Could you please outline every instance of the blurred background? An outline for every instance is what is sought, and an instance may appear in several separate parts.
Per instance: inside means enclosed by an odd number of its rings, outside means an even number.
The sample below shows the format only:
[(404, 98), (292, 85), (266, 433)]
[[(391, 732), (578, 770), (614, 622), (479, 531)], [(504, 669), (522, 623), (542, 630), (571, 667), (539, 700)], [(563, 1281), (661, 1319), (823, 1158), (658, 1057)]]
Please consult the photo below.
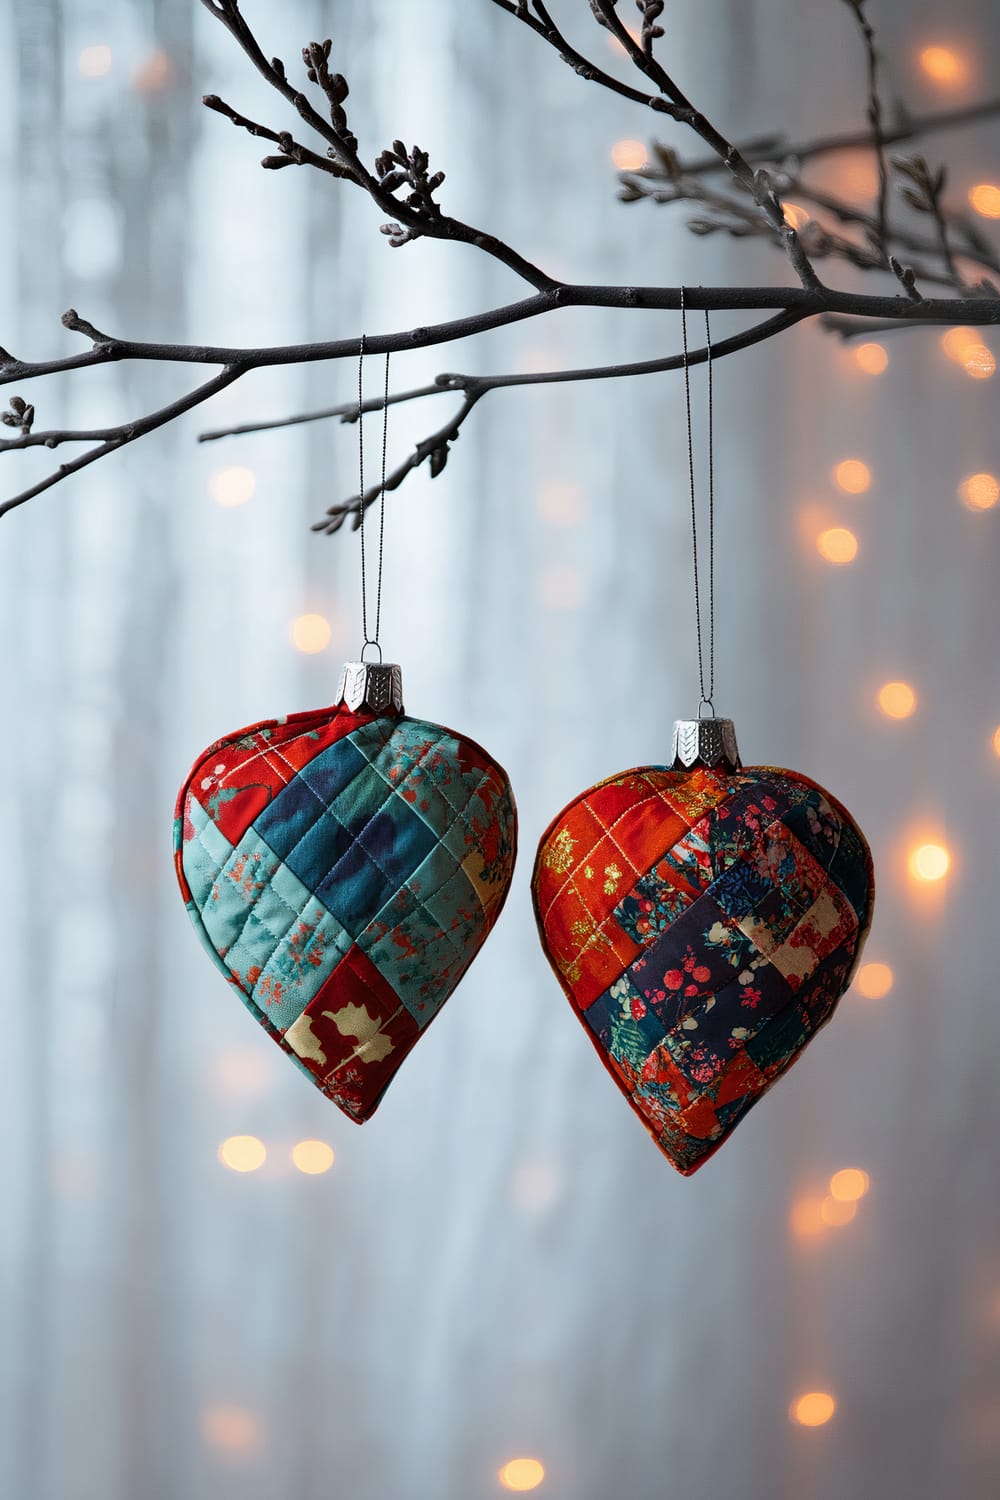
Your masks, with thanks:
[[(308, 524), (356, 486), (356, 429), (325, 423), (198, 446), (199, 430), (351, 400), (355, 369), (317, 365), (252, 374), (206, 407), (13, 512), (0, 527), (0, 585), (5, 1026), (0, 1066), (0, 1493), (23, 1500), (477, 1499), (520, 1489), (565, 1500), (728, 1494), (744, 1500), (986, 1500), (1000, 1492), (1000, 1209), (997, 1182), (999, 1016), (993, 958), (1000, 720), (995, 337), (971, 360), (933, 329), (844, 345), (811, 324), (717, 366), (719, 711), (735, 717), (745, 760), (794, 766), (845, 800), (872, 841), (880, 894), (864, 966), (830, 1027), (696, 1178), (676, 1177), (603, 1073), (538, 949), (527, 889), (535, 844), (552, 815), (595, 778), (669, 756), (671, 722), (697, 706), (680, 377), (490, 394), (466, 427), (439, 481), (420, 471), (388, 505), (384, 644), (403, 667), (408, 709), (476, 737), (509, 769), (521, 809), (522, 853), (513, 894), (486, 951), (363, 1131), (322, 1098), (253, 1023), (199, 949), (173, 880), (170, 829), (176, 790), (202, 747), (243, 723), (330, 701), (342, 660), (359, 649), (358, 537), (313, 537)], [(261, 172), (261, 146), (198, 103), (210, 91), (279, 128), (297, 124), (196, 0), (0, 0), (0, 152), (6, 224), (0, 343), (29, 359), (87, 347), (58, 323), (67, 306), (121, 337), (251, 345), (399, 330), (522, 297), (523, 284), (485, 256), (427, 241), (392, 252), (367, 198), (314, 172)], [(245, 1), (264, 48), (296, 70), (300, 44), (332, 33), (365, 157), (402, 135), (448, 173), (443, 203), (568, 280), (669, 284), (788, 282), (785, 260), (765, 245), (695, 239), (681, 210), (615, 203), (616, 171), (647, 152), (651, 115), (582, 81), (487, 0)], [(864, 60), (849, 8), (830, 0), (677, 0), (666, 13), (672, 70), (711, 118), (736, 139), (776, 128), (797, 139), (865, 124)], [(986, 0), (872, 0), (894, 96), (927, 110), (990, 96), (1000, 16)], [(392, 362), (397, 389), (447, 370), (504, 371), (653, 357), (679, 349), (678, 315), (570, 311)], [(44, 427), (92, 426), (152, 410), (202, 378), (181, 366), (121, 364), (26, 385)], [(950, 163), (952, 201), (1000, 181), (1000, 128), (990, 123), (935, 138), (927, 154)], [(390, 463), (447, 416), (445, 396), (392, 412)], [(581, 0), (552, 1), (573, 37), (610, 67), (625, 69)], [(856, 154), (823, 165), (828, 187), (871, 202), (872, 162)], [(5, 495), (47, 470), (52, 454), (6, 455)], [(821, 266), (834, 284), (877, 290), (879, 279)], [(701, 156), (679, 128), (658, 120), (660, 138)], [(717, 339), (746, 321), (719, 314)]]

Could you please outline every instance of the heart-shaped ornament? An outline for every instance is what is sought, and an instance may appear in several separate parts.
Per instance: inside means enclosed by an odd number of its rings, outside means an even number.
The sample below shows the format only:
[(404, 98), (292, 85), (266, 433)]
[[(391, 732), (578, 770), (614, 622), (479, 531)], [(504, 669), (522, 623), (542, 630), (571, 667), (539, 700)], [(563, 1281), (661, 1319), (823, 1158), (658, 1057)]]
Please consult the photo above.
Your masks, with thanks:
[(175, 826), (176, 869), (185, 903), (203, 945), (254, 1016), (322, 1092), (358, 1123), (370, 1118), (403, 1060), (460, 981), (500, 914), (510, 884), (516, 852), (516, 813), (508, 777), (478, 744), (448, 729), (403, 715), (399, 667), (352, 663), (346, 667), (335, 706), (252, 725), (218, 741), (200, 756), (179, 793)]
[(678, 723), (673, 767), (642, 767), (601, 782), (575, 799), (551, 824), (539, 846), (532, 887), (539, 932), (547, 956), (607, 1069), (653, 1138), (678, 1170), (688, 1176), (716, 1151), (751, 1106), (799, 1056), (849, 985), (871, 922), (874, 892), (871, 853), (858, 825), (840, 803), (807, 777), (772, 767), (741, 768), (731, 721), (713, 719)]

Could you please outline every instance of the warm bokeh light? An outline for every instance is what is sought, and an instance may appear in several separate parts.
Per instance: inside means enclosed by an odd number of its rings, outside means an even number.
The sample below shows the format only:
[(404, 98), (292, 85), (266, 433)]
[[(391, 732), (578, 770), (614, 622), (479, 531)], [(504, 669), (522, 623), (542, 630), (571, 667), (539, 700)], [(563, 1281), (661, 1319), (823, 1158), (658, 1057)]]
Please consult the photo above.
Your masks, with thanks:
[(930, 45), (923, 48), (919, 55), (920, 66), (925, 75), (934, 82), (947, 85), (959, 85), (967, 81), (969, 70), (967, 60), (952, 49), (941, 45)]
[(516, 1207), (529, 1212), (540, 1212), (550, 1207), (559, 1195), (561, 1184), (560, 1175), (553, 1166), (544, 1162), (527, 1162), (515, 1169), (510, 1178), (510, 1196)]
[(854, 986), (863, 997), (869, 999), (880, 999), (889, 993), (893, 985), (894, 978), (892, 969), (886, 964), (879, 962), (872, 962), (861, 965), (854, 982)]
[(244, 466), (229, 466), (214, 472), (209, 482), (209, 490), (212, 498), (220, 507), (231, 508), (239, 506), (250, 500), (255, 492), (256, 482), (254, 471)]
[(544, 1466), (538, 1461), (530, 1458), (517, 1458), (506, 1463), (499, 1472), (500, 1483), (508, 1490), (522, 1492), (536, 1489), (542, 1482), (545, 1476)]
[(808, 223), (812, 216), (803, 206), (791, 202), (787, 202), (782, 205), (785, 220), (795, 231), (801, 231)]
[(232, 1046), (223, 1051), (217, 1059), (215, 1076), (220, 1092), (229, 1097), (247, 1098), (265, 1093), (271, 1086), (274, 1080), (271, 1061), (262, 1048), (246, 1046)]
[(967, 507), (974, 510), (987, 510), (993, 508), (1000, 499), (1000, 482), (994, 474), (982, 472), (967, 476), (960, 484), (958, 492), (960, 498)]
[(790, 1419), (800, 1425), (811, 1427), (822, 1426), (832, 1418), (836, 1409), (836, 1402), (831, 1394), (824, 1392), (811, 1392), (798, 1397), (790, 1406)]
[(543, 603), (547, 608), (555, 610), (564, 610), (576, 608), (582, 603), (584, 590), (582, 577), (577, 569), (567, 564), (554, 564), (543, 571), (539, 580), (539, 591)]
[(296, 618), (291, 625), (291, 639), (297, 650), (306, 654), (315, 654), (322, 651), (329, 645), (332, 634), (330, 622), (322, 615), (314, 613), (307, 613)]
[(878, 694), (878, 704), (882, 712), (889, 717), (896, 719), (903, 719), (912, 715), (917, 705), (917, 697), (913, 688), (904, 681), (889, 681), (881, 687)]
[(844, 492), (850, 494), (861, 494), (867, 491), (871, 484), (871, 471), (864, 462), (854, 459), (840, 461), (833, 469), (833, 478), (838, 487)]
[(815, 1239), (824, 1233), (826, 1226), (822, 1211), (823, 1200), (814, 1196), (802, 1196), (793, 1203), (789, 1216), (789, 1227), (792, 1237), (800, 1241)]
[(820, 1212), (824, 1223), (832, 1227), (843, 1227), (849, 1223), (855, 1218), (857, 1211), (857, 1204), (852, 1201), (841, 1201), (829, 1195), (822, 1200)]
[(112, 54), (110, 46), (103, 44), (87, 46), (81, 51), (78, 61), (79, 73), (86, 78), (97, 78), (105, 76), (110, 72), (112, 64)]
[(334, 1165), (335, 1155), (333, 1149), (324, 1141), (316, 1139), (306, 1139), (296, 1143), (292, 1151), (292, 1160), (295, 1167), (302, 1173), (308, 1175), (319, 1175), (328, 1171)]
[(950, 868), (951, 858), (948, 850), (942, 845), (931, 841), (918, 846), (910, 853), (908, 865), (912, 878), (925, 883), (932, 883), (944, 878)]
[(998, 726), (995, 731), (992, 738), (992, 744), (994, 752), (999, 759), (1000, 757), (1000, 726)]
[(585, 509), (583, 492), (580, 486), (566, 481), (555, 480), (543, 484), (538, 493), (538, 510), (541, 517), (548, 524), (559, 527), (569, 527), (578, 524), (582, 521)]
[(829, 1193), (834, 1200), (841, 1203), (854, 1203), (866, 1195), (870, 1186), (870, 1178), (866, 1172), (858, 1168), (845, 1168), (834, 1173), (829, 1182)]
[(816, 539), (816, 545), (820, 554), (826, 561), (836, 565), (845, 565), (853, 561), (858, 551), (858, 544), (856, 536), (848, 528), (834, 527), (822, 531)]
[(976, 184), (969, 192), (968, 200), (973, 209), (981, 216), (992, 219), (1000, 218), (1000, 186), (989, 183)]
[(616, 142), (611, 149), (611, 159), (616, 168), (623, 171), (637, 171), (646, 165), (648, 158), (646, 147), (642, 142), (636, 139), (624, 139)]
[(240, 1135), (227, 1138), (218, 1148), (218, 1156), (223, 1165), (231, 1170), (241, 1173), (253, 1172), (261, 1167), (266, 1159), (267, 1153), (264, 1143), (257, 1137), (250, 1135)]
[(968, 348), (962, 361), (962, 367), (971, 378), (981, 380), (991, 378), (997, 370), (996, 360), (990, 349), (982, 343), (975, 343)]
[(941, 348), (948, 358), (957, 364), (964, 364), (967, 355), (971, 349), (980, 346), (981, 340), (975, 331), (970, 328), (962, 326), (956, 326), (946, 331), (940, 338)]
[(252, 1414), (243, 1408), (232, 1404), (220, 1404), (207, 1407), (202, 1412), (201, 1427), (204, 1440), (212, 1447), (230, 1451), (244, 1451), (256, 1445), (259, 1433), (258, 1422)]
[(153, 95), (163, 91), (173, 82), (174, 70), (169, 54), (160, 49), (152, 52), (140, 62), (133, 72), (132, 81), (135, 88), (140, 94)]
[(879, 343), (869, 342), (861, 345), (854, 350), (854, 359), (859, 368), (868, 374), (875, 375), (883, 373), (889, 365), (889, 355), (886, 349)]

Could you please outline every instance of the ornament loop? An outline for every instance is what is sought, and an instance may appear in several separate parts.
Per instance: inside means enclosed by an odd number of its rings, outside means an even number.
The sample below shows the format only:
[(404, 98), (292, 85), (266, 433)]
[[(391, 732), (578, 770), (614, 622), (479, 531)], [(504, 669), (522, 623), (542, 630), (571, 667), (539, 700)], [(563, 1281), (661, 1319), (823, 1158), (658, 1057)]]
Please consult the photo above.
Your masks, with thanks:
[(361, 653), (361, 662), (367, 664), (365, 653), (369, 647), (373, 647), (378, 653), (377, 665), (382, 665), (383, 657), (381, 646), (377, 640), (367, 639), (364, 642)]
[[(712, 698), (708, 696), (702, 696), (698, 709), (698, 719), (702, 720), (703, 717), (707, 719), (714, 719), (716, 714)], [(703, 716), (702, 711), (706, 706), (709, 711), (708, 714)]]

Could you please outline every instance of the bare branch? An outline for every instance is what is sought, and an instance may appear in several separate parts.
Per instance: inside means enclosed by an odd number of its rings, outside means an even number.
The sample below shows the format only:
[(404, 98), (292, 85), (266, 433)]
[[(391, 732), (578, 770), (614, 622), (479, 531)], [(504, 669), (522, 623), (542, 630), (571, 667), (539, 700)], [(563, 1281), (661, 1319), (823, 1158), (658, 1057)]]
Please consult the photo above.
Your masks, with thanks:
[[(98, 446), (63, 464), (40, 481), (0, 504), (0, 517), (96, 461), (175, 419), (225, 388), (245, 372), (239, 365), (225, 368), (196, 389), (155, 412), (122, 426), (95, 433), (61, 433), (45, 434), (46, 446), (53, 447), (59, 442), (101, 440)], [(28, 446), (16, 443), (11, 446)]]

